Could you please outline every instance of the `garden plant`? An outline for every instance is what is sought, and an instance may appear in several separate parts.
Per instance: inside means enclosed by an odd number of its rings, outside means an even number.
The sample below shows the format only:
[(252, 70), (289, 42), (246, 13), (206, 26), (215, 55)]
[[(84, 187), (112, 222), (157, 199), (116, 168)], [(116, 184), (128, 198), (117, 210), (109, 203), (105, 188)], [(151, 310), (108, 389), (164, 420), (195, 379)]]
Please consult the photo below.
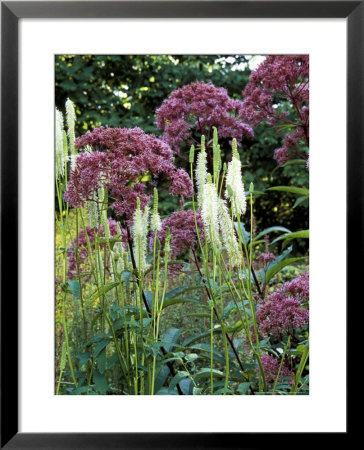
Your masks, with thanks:
[[(240, 96), (230, 97), (222, 78), (217, 86), (210, 81), (195, 79), (168, 92), (154, 112), (154, 134), (148, 118), (145, 129), (140, 116), (133, 127), (104, 122), (84, 131), (78, 124), (77, 107), (71, 94), (55, 112), (56, 252), (55, 318), (56, 322), (55, 394), (60, 395), (304, 395), (309, 393), (309, 307), (308, 232), (309, 65), (308, 56), (296, 55), (266, 56), (240, 87)], [(269, 155), (269, 174), (254, 174), (252, 160), (256, 146), (263, 145), (270, 135), (277, 145)], [(264, 211), (277, 208), (275, 201), (280, 195), (280, 223), (270, 222), (272, 214)], [(301, 208), (304, 225), (292, 230), (292, 214)], [(286, 184), (275, 184), (283, 178)]]

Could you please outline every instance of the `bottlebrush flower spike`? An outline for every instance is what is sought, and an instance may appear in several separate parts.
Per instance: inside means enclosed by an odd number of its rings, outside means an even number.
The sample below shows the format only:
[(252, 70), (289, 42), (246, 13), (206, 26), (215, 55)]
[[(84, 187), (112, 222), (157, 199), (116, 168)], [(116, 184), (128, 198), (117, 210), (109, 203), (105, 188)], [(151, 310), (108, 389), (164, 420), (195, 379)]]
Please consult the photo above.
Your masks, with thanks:
[(207, 169), (207, 163), (205, 145), (205, 136), (201, 135), (201, 149), (198, 155), (195, 173), (196, 173), (197, 197), (198, 206), (201, 210), (204, 197), (204, 187), (206, 183)]
[(233, 139), (232, 147), (233, 151), (232, 159), (228, 165), (226, 177), (226, 186), (230, 186), (231, 189), (226, 188), (225, 194), (226, 198), (230, 199), (233, 213), (234, 217), (244, 214), (246, 210), (246, 201), (245, 190), (244, 185), (242, 180), (241, 163), (237, 149), (237, 144), (235, 139)]
[(68, 130), (69, 146), (71, 150), (71, 154), (75, 154), (75, 126), (76, 118), (74, 105), (72, 101), (68, 98), (65, 105), (67, 126)]
[(220, 249), (221, 243), (219, 236), (218, 214), (219, 206), (219, 199), (217, 193), (216, 187), (214, 183), (212, 183), (211, 175), (207, 173), (207, 182), (204, 187), (204, 195), (202, 203), (201, 213), (205, 228), (205, 235), (207, 239), (216, 250)]
[(146, 261), (147, 243), (148, 224), (149, 214), (149, 208), (147, 205), (142, 213), (140, 206), (140, 200), (138, 196), (137, 201), (137, 207), (134, 214), (133, 237), (134, 249), (134, 253), (136, 265), (139, 272), (144, 272), (147, 267)]
[(65, 164), (63, 144), (63, 133), (64, 127), (63, 116), (60, 111), (56, 109), (56, 128), (55, 132), (56, 144), (56, 178), (64, 177), (65, 169)]
[(241, 268), (242, 262), (242, 256), (236, 236), (234, 231), (234, 227), (225, 201), (219, 198), (219, 224), (220, 222), (222, 240), (228, 254), (229, 264), (233, 267)]
[(97, 228), (99, 225), (99, 221), (98, 200), (97, 193), (98, 192), (94, 191), (92, 200), (87, 202), (88, 211), (89, 223), (91, 228)]
[(160, 216), (158, 212), (158, 191), (155, 187), (154, 189), (153, 204), (153, 212), (151, 216), (151, 229), (154, 233), (161, 230), (161, 221)]

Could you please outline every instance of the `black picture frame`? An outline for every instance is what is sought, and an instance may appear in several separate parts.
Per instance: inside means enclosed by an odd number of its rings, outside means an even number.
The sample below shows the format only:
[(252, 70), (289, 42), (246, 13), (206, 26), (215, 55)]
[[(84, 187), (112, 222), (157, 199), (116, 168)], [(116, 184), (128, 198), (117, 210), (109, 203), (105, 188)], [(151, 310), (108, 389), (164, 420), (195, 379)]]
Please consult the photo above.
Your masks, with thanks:
[[(30, 2), (6, 1), (1, 3), (1, 258), (1, 371), (0, 375), (1, 391), (1, 448), (12, 449), (84, 449), (129, 449), (150, 448), (154, 449), (255, 448), (272, 439), (272, 433), (101, 433), (67, 433), (59, 434), (18, 432), (18, 339), (17, 335), (18, 299), (18, 273), (14, 269), (18, 264), (18, 243), (15, 237), (18, 231), (18, 24), (20, 18), (192, 18), (347, 18), (347, 71), (348, 77), (347, 98), (347, 300), (354, 297), (356, 281), (362, 279), (363, 267), (364, 184), (363, 180), (364, 166), (364, 1), (197, 1), (193, 2), (175, 1), (171, 2), (155, 1), (94, 1), (85, 3), (80, 1)], [(282, 444), (292, 442), (292, 437), (277, 437), (276, 441)], [(311, 433), (305, 433), (299, 439), (299, 445), (305, 444)], [(338, 433), (337, 440), (348, 436), (348, 427), (346, 433)], [(321, 437), (315, 433), (316, 446)]]

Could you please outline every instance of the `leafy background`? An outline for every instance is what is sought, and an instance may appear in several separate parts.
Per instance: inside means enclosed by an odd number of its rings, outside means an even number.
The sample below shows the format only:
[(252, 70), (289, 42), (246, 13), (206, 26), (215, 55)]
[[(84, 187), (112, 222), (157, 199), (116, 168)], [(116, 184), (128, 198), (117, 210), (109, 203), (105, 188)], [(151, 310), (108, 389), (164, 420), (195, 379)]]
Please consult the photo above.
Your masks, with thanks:
[[(260, 60), (255, 57), (239, 55), (57, 55), (55, 59), (55, 99), (56, 107), (63, 111), (65, 102), (68, 97), (76, 104), (77, 124), (76, 132), (78, 136), (97, 126), (120, 127), (130, 128), (138, 126), (148, 133), (160, 134), (155, 124), (155, 111), (173, 90), (197, 80), (211, 82), (216, 86), (226, 88), (231, 98), (242, 99), (242, 92), (249, 79), (251, 68)], [(281, 146), (282, 132), (266, 124), (260, 124), (255, 130), (255, 137), (245, 140), (240, 151), (244, 166), (244, 181), (247, 187), (252, 180), (257, 191), (263, 191), (272, 186), (285, 186), (308, 187), (308, 172), (304, 165), (289, 165), (283, 168), (279, 167), (273, 157), (274, 149)], [(257, 227), (258, 231), (273, 225), (283, 225), (292, 230), (309, 229), (308, 201), (294, 207), (297, 195), (285, 192), (268, 191), (258, 197), (254, 204)], [(177, 200), (167, 195), (161, 194), (161, 212), (167, 214), (176, 209)], [(298, 240), (294, 253), (303, 254), (307, 249), (307, 240)]]

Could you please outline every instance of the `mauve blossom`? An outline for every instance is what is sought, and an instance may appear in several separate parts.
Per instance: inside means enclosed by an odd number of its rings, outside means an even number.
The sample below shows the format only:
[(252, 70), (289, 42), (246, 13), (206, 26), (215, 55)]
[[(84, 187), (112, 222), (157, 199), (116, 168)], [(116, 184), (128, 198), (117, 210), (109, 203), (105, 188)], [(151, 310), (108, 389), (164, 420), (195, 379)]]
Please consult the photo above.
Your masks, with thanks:
[[(264, 371), (266, 380), (268, 384), (273, 385), (277, 377), (281, 361), (269, 354), (261, 354), (261, 361)], [(279, 377), (280, 382), (285, 377), (291, 377), (292, 374), (291, 370), (283, 362)], [(293, 384), (291, 378), (288, 381), (289, 384)], [(259, 371), (259, 367), (255, 370)]]
[(294, 331), (308, 324), (309, 316), (309, 310), (302, 308), (302, 300), (307, 301), (309, 294), (309, 283), (308, 274), (305, 274), (287, 283), (270, 295), (266, 301), (257, 307), (256, 317), (260, 332), (266, 335), (280, 336), (285, 331), (290, 331), (293, 327)]
[(193, 196), (193, 185), (190, 177), (186, 171), (182, 169), (178, 169), (174, 174), (172, 178), (172, 182), (169, 191), (173, 195), (181, 195), (189, 197)]
[(91, 200), (95, 189), (106, 187), (109, 191), (109, 198), (113, 199), (111, 206), (115, 211), (117, 215), (130, 222), (136, 207), (136, 198), (140, 198), (141, 206), (143, 210), (150, 199), (151, 189), (159, 182), (170, 179), (171, 183), (170, 191), (172, 195), (192, 196), (192, 183), (187, 173), (181, 169), (176, 170), (173, 161), (173, 154), (168, 144), (154, 136), (146, 134), (139, 128), (128, 129), (124, 128), (107, 128), (99, 127), (77, 139), (75, 144), (77, 148), (92, 147), (93, 151), (80, 153), (76, 160), (75, 168), (71, 172), (70, 178), (65, 195), (65, 200), (75, 207), (83, 206), (85, 201)]
[[(274, 157), (280, 166), (288, 160), (298, 156), (305, 157), (304, 153), (297, 148), (302, 144), (308, 147), (309, 143), (309, 84), (308, 80), (309, 74), (309, 55), (276, 55), (267, 57), (264, 61), (251, 75), (248, 83), (243, 92), (244, 100), (239, 107), (239, 117), (254, 127), (264, 120), (272, 125), (281, 124), (289, 124), (293, 130), (284, 137), (282, 148), (276, 149), (274, 153)], [(279, 108), (280, 103), (288, 101), (292, 106), (292, 110), (295, 117), (294, 122), (288, 119), (288, 112)]]
[(276, 258), (274, 254), (269, 252), (270, 253), (264, 253), (258, 256), (257, 259), (260, 262), (265, 264), (265, 265), (269, 263), (270, 262), (274, 261)]
[[(170, 217), (163, 220), (161, 225), (161, 229), (157, 234), (159, 240), (163, 249), (164, 245), (166, 232), (166, 227), (169, 227), (171, 236), (172, 235), (170, 260), (177, 259), (185, 250), (194, 249), (198, 246), (198, 241), (196, 233), (196, 229), (194, 213), (192, 210), (181, 210), (173, 213)], [(197, 225), (200, 232), (200, 238), (202, 243), (204, 243), (203, 224), (202, 218), (200, 212), (196, 211), (196, 217)], [(184, 266), (181, 264), (169, 266), (169, 272), (173, 274), (179, 273)], [(154, 240), (154, 233), (151, 234), (149, 245), (150, 243), (150, 248), (153, 248)]]
[(157, 117), (156, 122), (159, 129), (164, 131), (163, 139), (171, 146), (174, 151), (178, 153), (181, 142), (190, 138), (194, 131), (209, 136), (213, 127), (217, 128), (220, 137), (236, 138), (240, 143), (244, 135), (250, 137), (254, 134), (251, 127), (239, 119), (237, 112), (242, 105), (240, 101), (231, 99), (228, 95), (226, 89), (216, 87), (210, 83), (199, 81), (182, 87), (172, 92), (157, 111)]
[(300, 297), (301, 300), (306, 301), (309, 299), (309, 273), (304, 273), (291, 281), (283, 284), (282, 289), (285, 293), (289, 293), (292, 295)]

